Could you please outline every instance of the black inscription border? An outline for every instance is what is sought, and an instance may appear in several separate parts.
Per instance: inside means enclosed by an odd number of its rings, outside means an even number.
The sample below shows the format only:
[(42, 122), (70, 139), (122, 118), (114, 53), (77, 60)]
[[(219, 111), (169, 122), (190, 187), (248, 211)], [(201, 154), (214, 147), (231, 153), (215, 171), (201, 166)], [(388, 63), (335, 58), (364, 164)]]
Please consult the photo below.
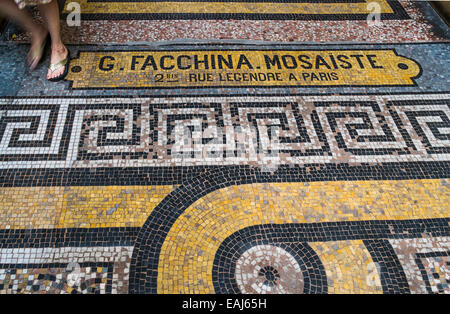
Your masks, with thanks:
[[(424, 72), (421, 64), (413, 58), (398, 54), (396, 48), (364, 48), (360, 49), (342, 48), (316, 48), (318, 49), (307, 48), (301, 49), (297, 48), (287, 47), (274, 49), (266, 48), (241, 48), (219, 49), (210, 48), (192, 49), (145, 50), (134, 49), (114, 50), (78, 50), (76, 54), (72, 59), (79, 59), (81, 52), (91, 53), (95, 52), (107, 54), (108, 53), (134, 52), (139, 53), (164, 52), (193, 52), (191, 51), (218, 52), (247, 51), (259, 51), (263, 52), (282, 51), (290, 51), (294, 52), (299, 51), (309, 51), (316, 52), (323, 51), (327, 52), (332, 51), (354, 51), (352, 50), (364, 51), (368, 50), (373, 51), (392, 51), (396, 56), (410, 60), (419, 66), (419, 72), (415, 77), (410, 77), (412, 84), (389, 84), (367, 85), (342, 84), (336, 85), (275, 85), (271, 86), (261, 85), (219, 85), (219, 84), (208, 86), (175, 86), (131, 87), (73, 87), (74, 81), (66, 80), (69, 84), (69, 90), (140, 90), (144, 89), (151, 90), (155, 89), (162, 90), (170, 89), (175, 90), (179, 89), (183, 91), (187, 89), (222, 88), (243, 89), (244, 88), (263, 88), (267, 89), (272, 88), (321, 88), (328, 87), (332, 88), (349, 87), (362, 87), (369, 88), (392, 87), (418, 87), (416, 80), (420, 78)], [(286, 70), (284, 69), (267, 69), (267, 73)], [(194, 69), (190, 71), (202, 71)], [(237, 71), (234, 69), (231, 71)]]

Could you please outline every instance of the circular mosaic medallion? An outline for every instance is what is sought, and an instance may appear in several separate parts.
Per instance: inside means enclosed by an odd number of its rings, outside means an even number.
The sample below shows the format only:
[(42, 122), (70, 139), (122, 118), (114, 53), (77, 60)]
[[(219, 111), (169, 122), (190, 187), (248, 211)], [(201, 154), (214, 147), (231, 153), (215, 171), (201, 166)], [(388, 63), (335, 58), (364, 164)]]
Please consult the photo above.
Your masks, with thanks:
[(236, 262), (235, 277), (237, 285), (242, 293), (257, 294), (284, 294), (289, 293), (296, 294), (303, 293), (304, 285), (304, 278), (300, 266), (294, 257), (285, 250), (279, 247), (271, 245), (257, 245), (245, 251)]

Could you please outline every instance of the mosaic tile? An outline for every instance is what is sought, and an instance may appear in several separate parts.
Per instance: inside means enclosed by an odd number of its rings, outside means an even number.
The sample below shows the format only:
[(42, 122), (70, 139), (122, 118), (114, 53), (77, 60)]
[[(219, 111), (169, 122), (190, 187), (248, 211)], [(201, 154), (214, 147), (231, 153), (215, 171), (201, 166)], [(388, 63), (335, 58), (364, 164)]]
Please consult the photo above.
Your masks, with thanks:
[[(336, 50), (239, 50), (225, 51), (208, 49), (197, 51), (187, 50), (137, 51), (81, 52), (72, 62), (70, 74), (67, 78), (72, 89), (124, 88), (150, 88), (247, 87), (293, 87), (316, 86), (414, 86), (422, 71), (420, 64), (410, 58), (399, 56), (396, 50), (366, 50), (361, 48), (357, 50), (340, 49)], [(91, 64), (98, 64), (97, 68), (93, 69)]]
[[(327, 96), (279, 97), (201, 98), (164, 100), (145, 98), (136, 99), (106, 98), (100, 100), (72, 99), (48, 99), (46, 105), (35, 108), (40, 99), (0, 99), (3, 105), (0, 170), (6, 174), (12, 169), (40, 169), (49, 174), (58, 172), (59, 168), (79, 169), (83, 172), (90, 172), (96, 168), (95, 177), (101, 181), (112, 173), (99, 170), (103, 167), (120, 168), (165, 167), (214, 165), (219, 161), (224, 165), (247, 165), (261, 166), (270, 163), (294, 166), (318, 163), (360, 166), (366, 163), (371, 164), (398, 162), (410, 162), (413, 167), (422, 162), (437, 162), (446, 161), (448, 152), (446, 126), (449, 122), (448, 94), (435, 94), (427, 96), (413, 95), (371, 97), (367, 96)], [(278, 145), (271, 132), (280, 132)], [(39, 179), (33, 183), (39, 185)]]
[[(333, 182), (313, 183), (302, 185), (298, 183), (256, 184), (232, 186), (209, 193), (187, 207), (175, 221), (160, 248), (157, 287), (158, 293), (227, 293), (241, 291), (237, 288), (225, 288), (218, 284), (227, 280), (217, 276), (231, 276), (234, 270), (220, 265), (231, 256), (245, 258), (245, 251), (256, 244), (277, 245), (286, 250), (286, 245), (309, 245), (320, 262), (326, 265), (324, 271), (331, 277), (323, 281), (332, 280), (337, 272), (352, 279), (345, 282), (346, 288), (337, 283), (330, 292), (343, 293), (353, 291), (382, 292), (379, 276), (375, 276), (371, 287), (367, 283), (369, 273), (378, 273), (373, 263), (383, 264), (384, 260), (371, 261), (373, 255), (363, 242), (380, 237), (396, 237), (403, 232), (409, 233), (408, 237), (420, 237), (427, 223), (421, 219), (437, 219), (443, 223), (443, 234), (448, 233), (447, 204), (440, 201), (436, 196), (417, 190), (417, 181), (386, 181), (381, 183), (357, 182)], [(401, 205), (406, 195), (416, 195), (410, 202), (417, 205), (416, 209)], [(342, 266), (339, 261), (343, 259), (346, 265), (354, 258), (354, 265), (346, 270), (334, 270)], [(162, 215), (176, 216), (173, 209)], [(355, 280), (357, 272), (361, 272), (359, 283)], [(423, 180), (424, 185), (433, 184), (431, 180)], [(370, 194), (375, 191), (384, 191), (377, 196)], [(154, 247), (157, 243), (147, 243), (145, 247)], [(381, 227), (391, 220), (392, 226)], [(147, 223), (149, 229), (146, 233), (152, 232), (151, 224)], [(299, 254), (306, 249), (298, 249), (294, 251)], [(415, 220), (407, 221), (403, 219), (418, 219), (416, 228)], [(432, 191), (429, 186), (422, 191)], [(326, 292), (317, 288), (314, 292)], [(147, 277), (155, 286), (156, 282)], [(153, 242), (148, 234), (148, 242)], [(396, 220), (400, 225), (395, 228)], [(426, 206), (434, 210), (427, 211)], [(148, 266), (154, 265), (148, 260)], [(439, 179), (434, 184), (440, 185)], [(442, 212), (435, 212), (440, 207)], [(332, 193), (340, 190), (339, 194)]]
[(449, 279), (449, 266), (448, 262), (449, 256), (449, 238), (425, 238), (423, 239), (413, 239), (391, 240), (390, 241), (400, 261), (401, 261), (407, 277), (411, 293), (420, 293), (418, 294), (431, 293), (435, 294), (438, 293), (449, 293), (448, 289)]
[[(233, 19), (268, 19), (272, 20), (283, 19), (306, 19), (310, 20), (319, 19), (364, 19), (372, 12), (365, 1), (258, 1), (194, 1), (189, 1), (189, 6), (183, 5), (178, 1), (118, 2), (113, 4), (103, 1), (97, 1), (93, 2), (85, 1), (78, 2), (83, 13), (82, 19), (101, 19), (105, 17), (109, 19)], [(398, 1), (374, 0), (374, 4), (379, 8), (384, 19), (396, 19), (409, 18)], [(71, 10), (64, 8), (63, 13), (68, 14)]]
[(131, 249), (126, 247), (84, 248), (66, 248), (48, 248), (38, 249), (34, 248), (14, 249), (0, 249), (0, 294), (96, 294), (127, 293), (129, 269), (131, 254)]
[(142, 225), (150, 213), (174, 187), (168, 186), (154, 186), (146, 187), (132, 186), (84, 187), (40, 187), (24, 188), (17, 187), (3, 188), (0, 192), (0, 215), (1, 219), (0, 228), (5, 229), (31, 229), (74, 228), (123, 227), (138, 227)]
[[(289, 42), (346, 42), (350, 41), (367, 42), (393, 42), (428, 41), (448, 39), (449, 33), (445, 24), (425, 1), (327, 1), (314, 3), (310, 1), (248, 1), (230, 2), (216, 1), (214, 5), (205, 1), (192, 1), (188, 7), (191, 13), (186, 12), (187, 8), (178, 1), (128, 1), (124, 2), (116, 1), (113, 6), (103, 1), (80, 1), (82, 14), (79, 28), (63, 23), (63, 38), (65, 42), (76, 44), (85, 43), (97, 44), (107, 42), (124, 43), (148, 41), (168, 41), (184, 39), (199, 40), (243, 40)], [(368, 27), (366, 19), (372, 20), (377, 17), (367, 15), (375, 13), (378, 8), (380, 15), (380, 23), (375, 23)], [(61, 13), (64, 20), (70, 10), (67, 9)], [(27, 36), (19, 35), (18, 40), (26, 40)]]
[(89, 264), (89, 268), (84, 265), (80, 266), (80, 277), (85, 277), (77, 282), (70, 278), (62, 278), (61, 273), (66, 265), (52, 265), (52, 267), (47, 269), (31, 268), (17, 268), (13, 270), (5, 269), (0, 270), (0, 274), (4, 274), (3, 284), (0, 285), (0, 294), (5, 293), (37, 293), (62, 294), (67, 293), (69, 294), (84, 293), (105, 294), (107, 292), (111, 292), (111, 279), (112, 269), (106, 265), (99, 267), (93, 267)]

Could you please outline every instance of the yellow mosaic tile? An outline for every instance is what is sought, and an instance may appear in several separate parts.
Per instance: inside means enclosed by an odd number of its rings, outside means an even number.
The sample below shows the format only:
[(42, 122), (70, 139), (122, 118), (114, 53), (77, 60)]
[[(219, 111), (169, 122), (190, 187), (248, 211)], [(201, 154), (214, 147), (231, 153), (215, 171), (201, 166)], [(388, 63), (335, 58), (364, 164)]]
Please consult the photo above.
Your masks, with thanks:
[(19, 187), (15, 188), (4, 188), (0, 189), (0, 229), (35, 229), (39, 228), (48, 229), (55, 228), (58, 222), (62, 205), (64, 188), (60, 187)]
[(4, 188), (0, 190), (0, 229), (20, 229), (31, 228), (36, 229), (69, 228), (130, 227), (140, 227), (163, 198), (173, 190), (174, 186), (110, 186), (100, 187), (92, 186), (86, 187), (38, 187)]
[[(273, 2), (266, 3), (226, 2), (185, 2), (181, 5), (177, 2), (167, 2), (163, 1), (147, 2), (90, 2), (86, 0), (79, 0), (81, 11), (86, 14), (93, 14), (97, 13), (110, 14), (149, 13), (155, 14), (162, 13), (223, 13), (252, 14), (328, 14), (332, 12), (335, 14), (366, 14), (371, 12), (366, 2), (358, 3), (295, 3)], [(379, 6), (381, 13), (393, 13), (392, 9), (389, 5), (386, 0), (371, 0)], [(64, 7), (64, 13), (70, 13), (71, 11)], [(65, 2), (70, 4), (70, 1)]]
[(380, 294), (383, 292), (381, 282), (375, 265), (370, 254), (361, 240), (348, 241), (314, 242), (308, 244), (315, 250), (324, 266), (326, 272), (328, 283), (328, 293), (333, 294), (345, 294), (357, 292), (363, 294)]

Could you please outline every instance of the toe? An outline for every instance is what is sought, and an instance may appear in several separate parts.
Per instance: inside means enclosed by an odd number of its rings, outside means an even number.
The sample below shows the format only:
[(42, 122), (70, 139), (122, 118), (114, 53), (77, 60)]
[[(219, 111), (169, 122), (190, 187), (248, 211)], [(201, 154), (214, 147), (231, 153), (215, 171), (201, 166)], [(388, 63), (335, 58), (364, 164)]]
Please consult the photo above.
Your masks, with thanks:
[(62, 74), (63, 73), (62, 70), (64, 69), (60, 68), (62, 69), (54, 70), (56, 71), (52, 72), (49, 70), (47, 75), (47, 79), (50, 79), (55, 78)]

